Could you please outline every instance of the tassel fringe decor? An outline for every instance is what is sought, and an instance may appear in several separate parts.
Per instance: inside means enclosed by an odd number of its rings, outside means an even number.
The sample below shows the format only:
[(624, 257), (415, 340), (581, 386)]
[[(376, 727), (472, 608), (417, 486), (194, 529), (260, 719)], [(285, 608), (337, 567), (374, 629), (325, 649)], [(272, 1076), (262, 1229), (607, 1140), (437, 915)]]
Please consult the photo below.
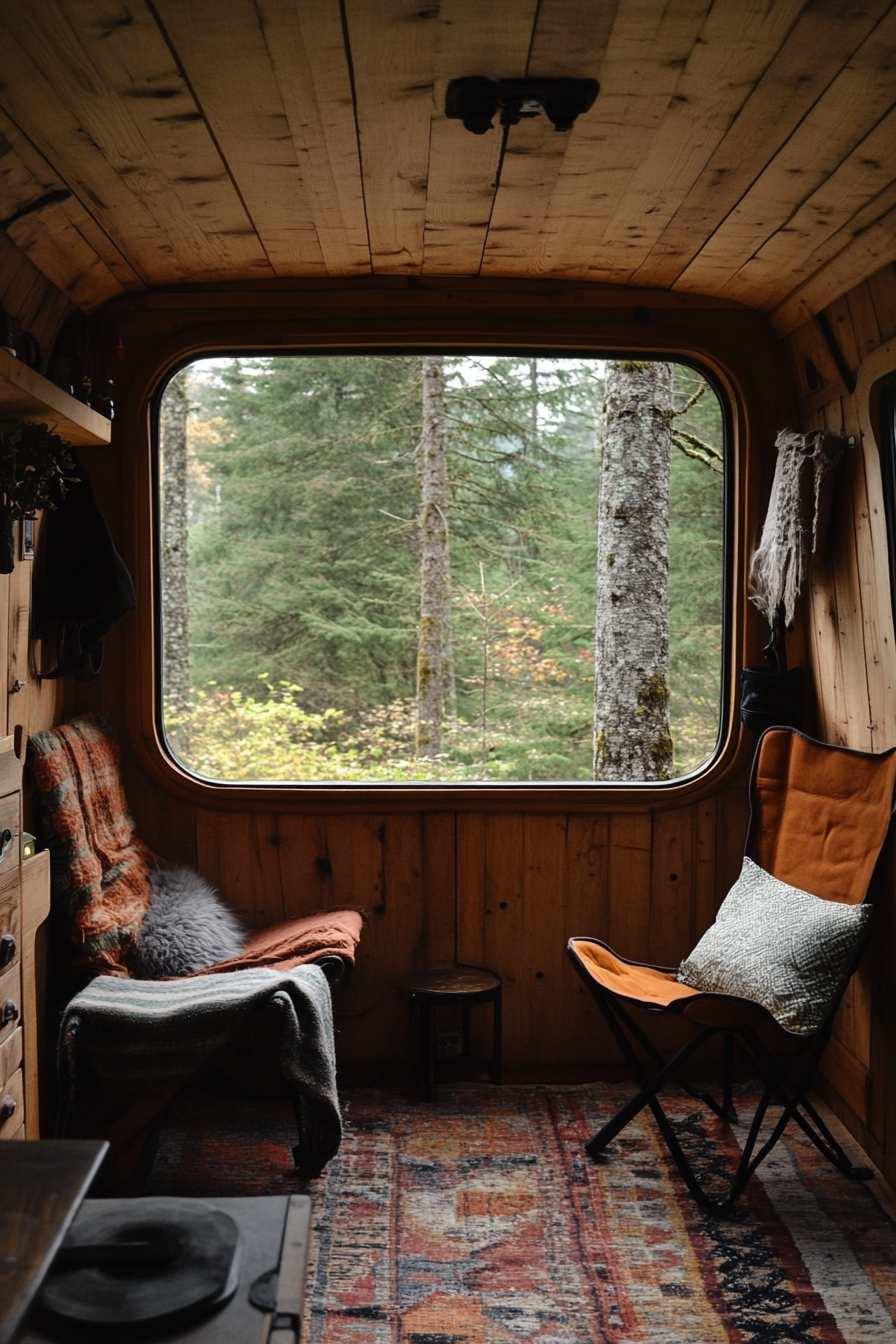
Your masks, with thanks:
[(773, 626), (777, 611), (783, 606), (785, 625), (792, 625), (796, 605), (808, 572), (810, 556), (822, 550), (831, 506), (831, 484), (834, 471), (846, 451), (848, 439), (825, 431), (797, 432), (785, 429), (776, 438), (777, 462), (764, 528), (750, 565), (749, 597)]

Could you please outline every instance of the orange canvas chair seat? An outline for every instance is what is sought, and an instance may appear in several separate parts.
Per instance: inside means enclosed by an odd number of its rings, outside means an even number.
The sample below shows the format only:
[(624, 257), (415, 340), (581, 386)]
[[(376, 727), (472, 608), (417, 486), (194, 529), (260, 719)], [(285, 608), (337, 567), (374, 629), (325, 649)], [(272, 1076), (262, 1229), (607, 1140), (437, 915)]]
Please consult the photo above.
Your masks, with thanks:
[[(659, 967), (625, 959), (595, 937), (573, 937), (567, 945), (568, 956), (596, 1000), (641, 1089), (585, 1146), (591, 1157), (598, 1158), (632, 1118), (648, 1105), (691, 1193), (703, 1207), (720, 1212), (731, 1205), (792, 1118), (837, 1168), (855, 1179), (869, 1176), (867, 1169), (854, 1168), (804, 1094), (830, 1036), (834, 1014), (857, 961), (855, 956), (826, 1010), (820, 1027), (807, 1032), (782, 1025), (765, 1005), (739, 994), (702, 990), (677, 980), (677, 967)], [(866, 902), (892, 821), (896, 783), (896, 749), (878, 756), (819, 743), (791, 729), (773, 728), (760, 738), (750, 782), (751, 816), (745, 856), (781, 882), (823, 900), (855, 906)], [(735, 1043), (765, 1083), (730, 1189), (720, 1197), (706, 1194), (656, 1096), (662, 1086), (673, 1080), (726, 1121), (736, 1120), (731, 1094), (731, 1070)], [(724, 1038), (724, 1084), (722, 1100), (682, 1083), (678, 1071), (701, 1045), (721, 1031)], [(681, 1017), (694, 1026), (695, 1032), (672, 1060), (666, 1061), (633, 1017), (632, 1011)], [(781, 1116), (757, 1153), (756, 1144), (770, 1104), (781, 1104)], [(768, 1043), (776, 1041), (786, 1049), (778, 1051)]]

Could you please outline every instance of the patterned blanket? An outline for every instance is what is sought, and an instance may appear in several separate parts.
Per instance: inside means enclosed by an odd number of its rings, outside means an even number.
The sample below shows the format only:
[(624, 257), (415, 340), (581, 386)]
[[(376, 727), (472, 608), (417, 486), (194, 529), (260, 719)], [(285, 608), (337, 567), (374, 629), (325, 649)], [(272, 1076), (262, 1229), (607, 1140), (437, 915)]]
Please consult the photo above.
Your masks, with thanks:
[(59, 1137), (70, 1135), (89, 1084), (98, 1079), (114, 1093), (136, 1098), (156, 1096), (185, 1081), (255, 1014), (270, 1006), (277, 1011), (279, 1068), (292, 1097), (298, 1132), (293, 1155), (298, 1174), (307, 1180), (316, 1177), (340, 1148), (342, 1128), (336, 1085), (331, 1001), (327, 981), (318, 966), (302, 966), (286, 972), (262, 968), (164, 982), (125, 980), (109, 976), (97, 977), (68, 1004), (61, 1030), (58, 1057), (60, 1104)]
[[(31, 776), (42, 808), (45, 838), (51, 854), (54, 895), (63, 901), (72, 921), (76, 970), (109, 976), (129, 977), (128, 959), (151, 900), (150, 873), (161, 860), (135, 835), (119, 773), (119, 742), (107, 715), (95, 712), (35, 735), (30, 741)], [(308, 914), (251, 934), (240, 954), (196, 974), (269, 966), (286, 970), (330, 952), (353, 964), (364, 918), (357, 909), (341, 909)]]
[(112, 976), (128, 976), (125, 962), (150, 902), (149, 871), (159, 860), (134, 834), (119, 773), (119, 744), (107, 715), (99, 713), (80, 717), (70, 723), (37, 734), (30, 739), (31, 774), (42, 805), (45, 836), (51, 855), (55, 895), (63, 900), (71, 918), (77, 969)]

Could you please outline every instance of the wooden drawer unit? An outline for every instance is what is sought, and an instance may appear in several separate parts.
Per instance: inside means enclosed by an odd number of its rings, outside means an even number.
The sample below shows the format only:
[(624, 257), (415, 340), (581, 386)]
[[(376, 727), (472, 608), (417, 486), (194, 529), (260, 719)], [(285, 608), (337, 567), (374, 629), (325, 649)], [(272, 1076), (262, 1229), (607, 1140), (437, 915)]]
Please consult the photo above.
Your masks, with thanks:
[(21, 962), (22, 948), (22, 927), (19, 871), (15, 870), (8, 876), (0, 876), (0, 975)]
[(20, 868), (21, 856), (20, 793), (16, 793), (0, 797), (0, 881)]
[(7, 1080), (22, 1066), (23, 1056), (24, 1033), (20, 1026), (0, 1045), (0, 1090), (4, 1086)]
[(0, 1044), (6, 1041), (21, 1024), (22, 1010), (21, 972), (17, 962), (0, 975)]
[(24, 1125), (25, 1116), (24, 1097), (24, 1078), (22, 1069), (18, 1069), (6, 1082), (0, 1092), (0, 1140), (13, 1138)]
[(21, 859), (21, 780), (23, 740), (16, 752), (14, 737), (0, 737), (0, 1139), (39, 1137), (38, 1038), (37, 973), (35, 943), (37, 930), (49, 911), (49, 854), (38, 854), (23, 863)]

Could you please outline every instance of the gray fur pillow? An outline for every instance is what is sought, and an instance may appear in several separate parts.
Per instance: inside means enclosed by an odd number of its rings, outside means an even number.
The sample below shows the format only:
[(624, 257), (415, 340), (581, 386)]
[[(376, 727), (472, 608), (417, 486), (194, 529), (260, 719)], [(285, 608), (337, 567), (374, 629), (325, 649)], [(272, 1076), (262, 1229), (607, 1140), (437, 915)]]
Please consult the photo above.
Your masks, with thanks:
[(186, 975), (240, 954), (248, 935), (239, 920), (204, 879), (186, 866), (158, 867), (150, 873), (151, 898), (149, 907), (139, 930), (130, 959), (131, 974), (136, 978), (151, 979)]

